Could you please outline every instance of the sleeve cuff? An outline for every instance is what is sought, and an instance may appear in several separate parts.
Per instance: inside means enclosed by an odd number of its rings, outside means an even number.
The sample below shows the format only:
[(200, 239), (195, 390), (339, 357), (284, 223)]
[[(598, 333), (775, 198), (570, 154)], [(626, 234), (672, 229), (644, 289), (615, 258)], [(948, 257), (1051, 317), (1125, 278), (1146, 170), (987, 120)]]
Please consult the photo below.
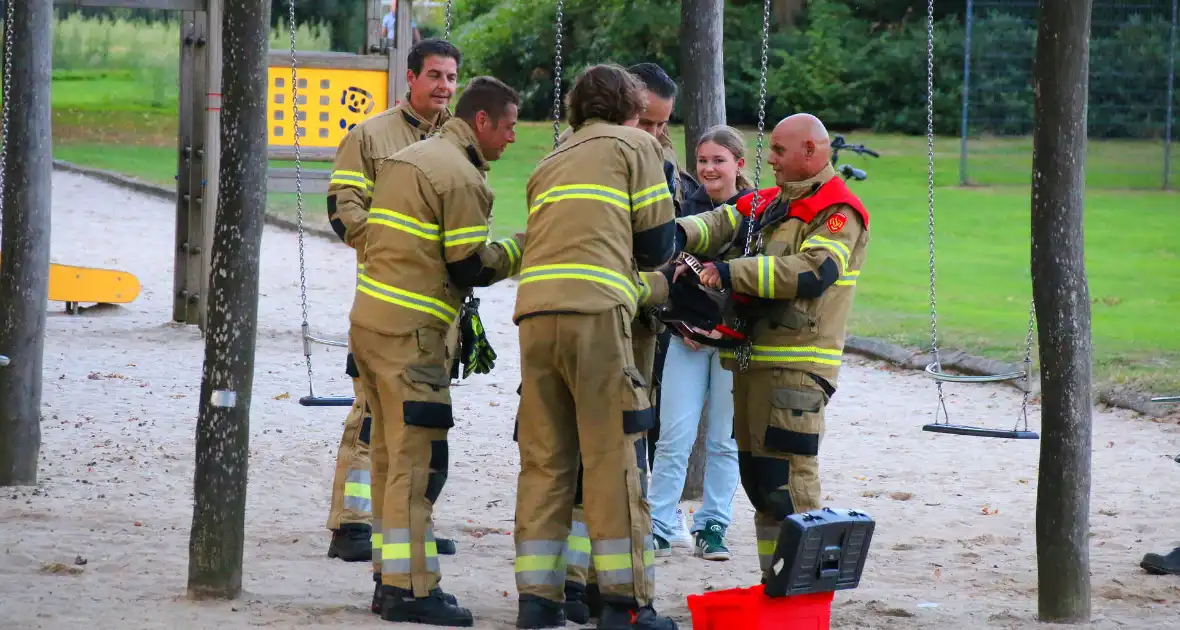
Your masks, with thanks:
[(727, 290), (732, 289), (730, 265), (726, 262), (717, 262), (713, 264), (718, 272), (723, 289)]

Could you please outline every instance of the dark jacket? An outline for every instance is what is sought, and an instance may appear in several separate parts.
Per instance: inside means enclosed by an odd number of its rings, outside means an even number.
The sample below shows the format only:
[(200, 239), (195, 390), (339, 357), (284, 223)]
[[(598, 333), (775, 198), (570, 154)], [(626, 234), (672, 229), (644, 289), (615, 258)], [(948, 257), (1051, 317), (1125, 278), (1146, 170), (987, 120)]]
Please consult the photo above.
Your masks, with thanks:
[[(690, 216), (707, 212), (712, 210), (722, 204), (712, 200), (703, 186), (698, 186), (695, 190), (685, 196), (684, 202), (681, 204), (680, 211), (678, 218)], [(742, 189), (734, 196), (722, 203), (733, 205), (743, 195), (753, 191), (753, 189)]]

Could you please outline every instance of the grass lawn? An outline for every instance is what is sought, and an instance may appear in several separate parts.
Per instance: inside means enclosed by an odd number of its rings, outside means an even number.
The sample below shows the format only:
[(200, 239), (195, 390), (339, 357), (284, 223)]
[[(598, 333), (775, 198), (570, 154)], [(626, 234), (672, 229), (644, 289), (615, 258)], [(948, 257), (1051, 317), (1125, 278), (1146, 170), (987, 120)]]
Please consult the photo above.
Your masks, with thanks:
[[(1101, 386), (1124, 385), (1158, 393), (1180, 393), (1180, 329), (1173, 320), (1180, 307), (1180, 194), (1159, 192), (1161, 149), (1159, 143), (1091, 142), (1087, 165), (1086, 221), (1088, 273), (1091, 291), (1096, 382)], [(936, 143), (936, 228), (940, 346), (959, 348), (1014, 363), (1021, 359), (1031, 290), (1029, 276), (1029, 189), (1031, 162), (1031, 139), (972, 141), (969, 169), (971, 180), (988, 186), (958, 187), (959, 139), (939, 138)], [(929, 344), (926, 140), (921, 138), (852, 133), (847, 139), (879, 150), (881, 158), (841, 158), (870, 172), (867, 182), (852, 184), (872, 213), (872, 239), (854, 310), (852, 332), (918, 347)], [(134, 76), (114, 73), (92, 82), (54, 75), (54, 157), (84, 165), (111, 170), (160, 184), (173, 185), (176, 169), (176, 104), (140, 100), (152, 90), (136, 88)], [(552, 145), (552, 127), (548, 123), (521, 124), (517, 141), (493, 167), (488, 179), (496, 192), (494, 224), (497, 234), (522, 229), (525, 217), (524, 188), (534, 164)], [(294, 194), (271, 194), (268, 205), (271, 213), (294, 218)], [(308, 220), (325, 225), (323, 196), (306, 194), (303, 201)], [(750, 132), (749, 170), (752, 174), (754, 134)], [(305, 168), (326, 168), (326, 164), (307, 163)]]

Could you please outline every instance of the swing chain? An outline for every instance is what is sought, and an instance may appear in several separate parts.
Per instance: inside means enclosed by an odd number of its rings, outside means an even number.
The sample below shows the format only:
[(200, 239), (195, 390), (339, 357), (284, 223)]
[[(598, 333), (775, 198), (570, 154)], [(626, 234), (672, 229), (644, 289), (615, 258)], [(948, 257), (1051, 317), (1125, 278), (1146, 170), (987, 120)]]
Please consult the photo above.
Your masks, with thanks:
[[(934, 45), (934, 0), (927, 0), (927, 97), (926, 101), (928, 178), (928, 227), (929, 249), (929, 286), (931, 334), (931, 351), (933, 362), (939, 372), (942, 371), (938, 347), (936, 296), (935, 216), (934, 195), (935, 190), (934, 169), (933, 83)], [(936, 423), (940, 412), (949, 424), (944, 391), (940, 380), (935, 380), (939, 404), (935, 414)]]
[(1023, 430), (1028, 431), (1028, 405), (1031, 392), (1032, 360), (1032, 353), (1035, 325), (1035, 300), (1030, 300), (1029, 317), (1024, 362), (1024, 382), (1021, 412), (1018, 422), (1023, 422)]
[(3, 94), (2, 135), (3, 144), (0, 150), (0, 199), (3, 198), (8, 160), (11, 82), (12, 66), (12, 49), (14, 5), (13, 0), (7, 0), (6, 5), (6, 12), (4, 22), (4, 54), (2, 96)]
[[(760, 206), (759, 190), (763, 159), (765, 131), (769, 36), (771, 4), (771, 0), (764, 0), (763, 23), (761, 46), (761, 60), (758, 118), (758, 131), (756, 147), (754, 186), (755, 190), (749, 215), (746, 220), (747, 232), (743, 255), (748, 256), (763, 244), (760, 230), (755, 244), (756, 219), (754, 209)], [(735, 349), (735, 356), (739, 372), (745, 372), (748, 368), (752, 350), (750, 342), (747, 340)], [(740, 318), (735, 323), (739, 328), (745, 324)]]
[(288, 16), (290, 31), (292, 109), (292, 122), (296, 188), (296, 213), (300, 282), (301, 311), (302, 315), (301, 336), (309, 382), (309, 395), (314, 397), (314, 379), (309, 338), (308, 310), (304, 235), (302, 178), (300, 152), (300, 137), (296, 41), (297, 31), (295, 11), (295, 0), (288, 0)]
[(449, 42), (451, 38), (452, 20), (452, 7), (453, 3), (452, 0), (447, 0), (445, 8), (445, 25), (444, 38)]
[(562, 40), (563, 36), (564, 0), (558, 0), (556, 8), (555, 27), (555, 61), (554, 84), (553, 117), (553, 146), (557, 147), (560, 135), (562, 80), (562, 65), (563, 53)]

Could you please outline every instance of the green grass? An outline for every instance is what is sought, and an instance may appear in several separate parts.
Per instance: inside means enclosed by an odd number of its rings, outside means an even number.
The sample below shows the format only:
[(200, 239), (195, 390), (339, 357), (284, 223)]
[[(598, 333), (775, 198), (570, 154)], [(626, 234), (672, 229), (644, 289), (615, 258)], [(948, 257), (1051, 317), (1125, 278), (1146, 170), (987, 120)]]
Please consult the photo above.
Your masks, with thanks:
[[(1095, 380), (1100, 386), (1123, 385), (1158, 393), (1180, 391), (1180, 328), (1173, 324), (1180, 305), (1180, 194), (1160, 191), (1161, 144), (1092, 141), (1087, 155), (1086, 228), (1087, 266), (1092, 303)], [(1022, 360), (1029, 299), (1029, 189), (1031, 162), (1031, 139), (972, 139), (969, 172), (971, 182), (987, 186), (958, 187), (959, 139), (939, 138), (936, 142), (937, 267), (940, 344), (1011, 362)], [(881, 153), (879, 160), (848, 155), (840, 159), (868, 170), (869, 180), (852, 185), (872, 213), (872, 237), (852, 319), (852, 332), (918, 347), (929, 345), (926, 140), (922, 138), (849, 133), (848, 140), (867, 144)], [(58, 67), (53, 87), (55, 157), (117, 172), (171, 186), (176, 172), (176, 101), (153, 85), (151, 75), (133, 67)], [(521, 124), (516, 144), (493, 167), (488, 179), (496, 193), (494, 225), (497, 234), (522, 229), (525, 217), (524, 187), (535, 163), (552, 145), (552, 126), (544, 122)], [(268, 211), (294, 218), (294, 194), (270, 194)], [(307, 220), (324, 225), (323, 195), (304, 195)], [(305, 168), (326, 168), (325, 163), (305, 163)], [(751, 145), (748, 171), (753, 171), (754, 153)], [(772, 177), (764, 168), (763, 183), (769, 185)]]

